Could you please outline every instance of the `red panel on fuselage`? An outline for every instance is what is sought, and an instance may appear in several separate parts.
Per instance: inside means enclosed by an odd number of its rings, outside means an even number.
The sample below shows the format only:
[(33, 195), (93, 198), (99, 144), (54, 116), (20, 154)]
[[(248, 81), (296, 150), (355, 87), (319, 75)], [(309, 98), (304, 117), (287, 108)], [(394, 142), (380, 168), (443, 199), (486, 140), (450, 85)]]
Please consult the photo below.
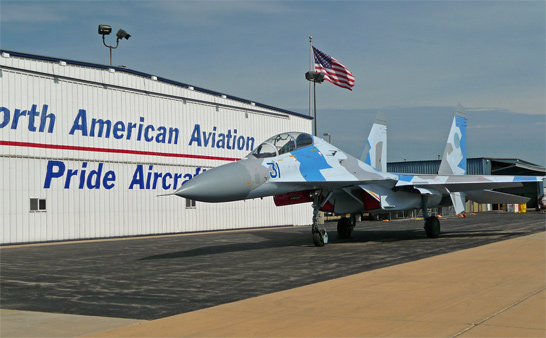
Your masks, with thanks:
[(313, 197), (312, 199), (313, 190), (308, 190), (306, 191), (300, 191), (283, 194), (275, 195), (274, 198), (274, 202), (276, 206), (282, 206), (302, 203), (313, 202)]
[[(304, 191), (293, 192), (284, 194), (274, 195), (274, 202), (276, 206), (284, 206), (288, 205), (304, 203), (313, 202), (313, 198), (312, 196), (314, 192), (313, 190), (308, 190)], [(328, 211), (333, 212), (334, 206), (329, 200), (324, 206), (320, 208), (320, 211)], [(324, 202), (325, 196), (321, 196), (319, 204), (321, 204)]]
[(381, 203), (373, 196), (367, 192), (363, 190), (362, 194), (364, 210), (371, 210), (380, 209), (381, 207)]

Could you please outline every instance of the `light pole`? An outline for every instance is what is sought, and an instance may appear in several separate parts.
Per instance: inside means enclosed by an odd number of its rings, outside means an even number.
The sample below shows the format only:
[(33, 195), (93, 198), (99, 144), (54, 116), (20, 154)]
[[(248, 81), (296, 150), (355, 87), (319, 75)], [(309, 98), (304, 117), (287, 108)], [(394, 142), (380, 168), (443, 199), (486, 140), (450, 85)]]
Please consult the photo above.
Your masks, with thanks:
[(314, 105), (313, 103), (314, 109), (314, 135), (317, 136), (317, 122), (316, 101), (316, 83), (322, 83), (324, 80), (324, 74), (314, 71), (310, 71), (305, 73), (305, 76), (307, 80), (313, 82), (313, 89)]
[(128, 40), (129, 39), (131, 35), (128, 34), (125, 30), (121, 29), (116, 33), (117, 38), (115, 47), (107, 45), (105, 41), (105, 35), (109, 35), (110, 34), (112, 30), (111, 26), (107, 25), (99, 25), (98, 27), (98, 31), (99, 35), (102, 35), (103, 42), (104, 46), (105, 46), (110, 49), (110, 66), (112, 66), (112, 49), (116, 49), (117, 48), (119, 44), (119, 40), (124, 38)]

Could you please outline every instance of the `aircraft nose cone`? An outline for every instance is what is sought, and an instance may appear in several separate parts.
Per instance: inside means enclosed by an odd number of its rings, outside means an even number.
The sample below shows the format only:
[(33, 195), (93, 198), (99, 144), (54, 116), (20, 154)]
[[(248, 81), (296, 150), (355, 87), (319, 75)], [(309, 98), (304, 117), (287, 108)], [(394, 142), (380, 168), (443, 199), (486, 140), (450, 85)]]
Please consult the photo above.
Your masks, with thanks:
[(187, 182), (174, 193), (177, 195), (189, 199), (206, 202), (224, 202), (244, 199), (249, 193), (251, 189), (251, 178), (249, 173), (245, 167), (240, 163), (234, 162), (215, 168), (206, 171), (196, 176)]

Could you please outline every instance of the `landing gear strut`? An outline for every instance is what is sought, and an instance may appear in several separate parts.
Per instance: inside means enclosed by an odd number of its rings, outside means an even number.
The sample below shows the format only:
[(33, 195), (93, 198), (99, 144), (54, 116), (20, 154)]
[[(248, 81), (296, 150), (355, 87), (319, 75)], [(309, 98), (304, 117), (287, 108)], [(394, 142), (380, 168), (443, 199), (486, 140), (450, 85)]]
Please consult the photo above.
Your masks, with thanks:
[(427, 197), (423, 195), (422, 199), (423, 203), (423, 215), (425, 219), (425, 223), (424, 227), (427, 237), (432, 238), (437, 238), (439, 237), (441, 228), (439, 219), (435, 216), (430, 216), (430, 218), (428, 214), (427, 201)]
[(325, 229), (320, 229), (318, 225), (318, 213), (320, 208), (319, 199), (321, 195), (321, 192), (316, 192), (314, 196), (313, 203), (313, 211), (312, 228), (312, 232), (313, 242), (316, 247), (321, 247), (328, 243), (328, 235)]

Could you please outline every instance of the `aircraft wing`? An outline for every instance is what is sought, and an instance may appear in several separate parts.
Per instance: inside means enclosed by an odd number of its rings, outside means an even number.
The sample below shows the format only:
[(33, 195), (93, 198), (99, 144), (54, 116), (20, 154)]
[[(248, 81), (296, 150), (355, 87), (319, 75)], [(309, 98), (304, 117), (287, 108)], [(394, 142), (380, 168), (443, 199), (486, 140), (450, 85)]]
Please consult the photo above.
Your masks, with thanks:
[[(282, 196), (285, 201), (292, 200), (289, 191), (298, 190), (302, 191), (321, 190), (327, 201), (331, 202), (334, 213), (350, 213), (363, 207), (367, 210), (379, 209), (388, 210), (407, 210), (422, 207), (422, 196), (432, 197), (431, 204), (439, 203), (443, 195), (461, 194), (459, 209), (464, 210), (464, 197), (482, 203), (526, 203), (529, 198), (501, 193), (489, 190), (495, 188), (519, 187), (525, 182), (536, 182), (542, 180), (542, 177), (512, 176), (472, 175), (401, 175), (370, 179), (351, 179), (338, 177), (338, 180), (316, 180), (310, 181), (286, 180), (282, 182), (272, 182), (280, 191), (287, 192), (289, 196)], [(303, 199), (296, 203), (311, 201)], [(290, 188), (288, 191), (283, 188)]]
[[(477, 175), (412, 175), (400, 174), (386, 178), (360, 179), (341, 176), (336, 178), (303, 181), (296, 178), (292, 180), (288, 178), (271, 182), (279, 187), (285, 186), (289, 186), (295, 189), (308, 190), (312, 189), (331, 190), (352, 187), (363, 187), (371, 184), (388, 189), (407, 187), (412, 187), (418, 189), (434, 188), (439, 191), (452, 193), (465, 192), (476, 192), (471, 195), (480, 200), (486, 197), (492, 198), (494, 192), (478, 194), (477, 192), (492, 189), (519, 187), (525, 182), (540, 182), (544, 177), (524, 176)], [(503, 200), (502, 196), (498, 195), (495, 199)]]
[(341, 180), (307, 181), (302, 181), (296, 180), (292, 181), (288, 180), (276, 181), (270, 183), (280, 187), (285, 186), (290, 187), (294, 189), (305, 190), (331, 190), (344, 188), (351, 187), (356, 187), (362, 185), (373, 184), (382, 186), (386, 188), (395, 188), (397, 181), (392, 179), (381, 179), (361, 180), (357, 180), (354, 179), (350, 180)]
[(396, 185), (398, 187), (408, 186), (421, 187), (434, 187), (434, 186), (447, 188), (451, 192), (462, 192), (489, 189), (502, 188), (519, 187), (525, 182), (537, 182), (543, 179), (542, 177), (526, 176), (473, 175), (405, 175), (401, 174)]
[(369, 179), (360, 179), (356, 177), (346, 177), (349, 175), (342, 175), (335, 177), (322, 178), (317, 180), (303, 180), (300, 178), (289, 179), (288, 177), (281, 180), (274, 181), (274, 184), (281, 185), (289, 185), (301, 187), (303, 189), (328, 189), (371, 184), (381, 185), (386, 188), (403, 187), (436, 187), (446, 188), (451, 192), (460, 192), (502, 188), (519, 187), (526, 182), (540, 182), (544, 177), (526, 176), (477, 175), (425, 175), (397, 174), (390, 177), (376, 177)]
[(470, 200), (479, 203), (504, 204), (525, 204), (531, 199), (526, 197), (494, 191), (488, 190), (479, 190), (475, 191), (467, 192), (466, 194)]

